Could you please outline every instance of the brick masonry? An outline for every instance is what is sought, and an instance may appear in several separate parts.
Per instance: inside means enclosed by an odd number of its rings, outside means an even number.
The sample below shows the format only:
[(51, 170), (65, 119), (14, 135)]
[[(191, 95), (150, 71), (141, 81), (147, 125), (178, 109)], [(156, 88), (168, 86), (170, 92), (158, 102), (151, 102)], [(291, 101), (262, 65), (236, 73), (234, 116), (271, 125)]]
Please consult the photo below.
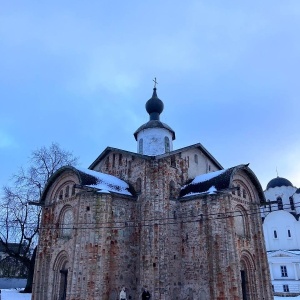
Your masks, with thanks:
[[(231, 192), (203, 196), (199, 195), (179, 199), (180, 188), (198, 172), (205, 173), (219, 168), (196, 147), (160, 157), (149, 157), (115, 149), (110, 151), (94, 166), (94, 170), (116, 176), (128, 182), (137, 192), (135, 197), (77, 189), (74, 194), (58, 199), (59, 191), (67, 185), (72, 186), (79, 183), (75, 172), (67, 171), (52, 179), (50, 187), (45, 198), (35, 272), (33, 300), (58, 300), (65, 292), (67, 300), (83, 300), (90, 299), (117, 300), (122, 285), (125, 285), (128, 299), (139, 299), (145, 285), (152, 295), (152, 299), (181, 300), (241, 300), (272, 300), (272, 294), (259, 209), (260, 201), (256, 183), (243, 171), (236, 172), (231, 180), (233, 185), (238, 183), (244, 187), (247, 197)], [(61, 226), (64, 210), (72, 210), (73, 218), (71, 223), (72, 230), (65, 237)], [(196, 162), (194, 158), (195, 154), (200, 158)]]

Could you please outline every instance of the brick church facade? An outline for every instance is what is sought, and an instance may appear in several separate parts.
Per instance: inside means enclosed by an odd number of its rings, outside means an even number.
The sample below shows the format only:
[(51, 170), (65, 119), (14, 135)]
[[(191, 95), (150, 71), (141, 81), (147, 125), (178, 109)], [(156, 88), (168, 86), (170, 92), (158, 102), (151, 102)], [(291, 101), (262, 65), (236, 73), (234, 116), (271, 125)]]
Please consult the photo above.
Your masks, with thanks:
[(137, 143), (138, 153), (107, 147), (87, 170), (66, 166), (57, 171), (50, 179), (40, 200), (43, 209), (32, 297), (33, 300), (87, 300), (91, 299), (112, 300), (118, 299), (121, 287), (126, 286), (127, 299), (140, 299), (143, 288), (147, 287), (154, 299), (177, 300), (269, 300), (273, 300), (259, 209), (261, 203), (265, 201), (261, 186), (255, 175), (247, 165), (240, 165), (225, 170), (200, 143), (173, 151), (172, 142), (175, 138), (175, 132), (167, 125), (160, 121), (160, 115), (163, 110), (163, 102), (158, 98), (154, 87), (153, 95), (145, 105), (151, 119), (134, 133)]

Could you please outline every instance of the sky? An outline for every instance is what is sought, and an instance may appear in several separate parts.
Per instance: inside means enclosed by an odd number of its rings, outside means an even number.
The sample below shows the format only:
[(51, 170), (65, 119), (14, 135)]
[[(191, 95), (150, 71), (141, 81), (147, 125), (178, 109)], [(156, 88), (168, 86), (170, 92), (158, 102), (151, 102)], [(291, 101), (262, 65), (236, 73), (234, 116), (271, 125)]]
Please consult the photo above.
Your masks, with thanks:
[(225, 168), (248, 162), (265, 189), (268, 182), (278, 175), (289, 179), (295, 187), (300, 187), (299, 133), (300, 125), (300, 83), (300, 4), (299, 0), (233, 1), (132, 0), (48, 1), (0, 1), (0, 186), (10, 184), (11, 176), (22, 166), (26, 166), (32, 151), (55, 142), (78, 157), (81, 167), (87, 168), (107, 146), (135, 152), (137, 147), (133, 134), (137, 128), (149, 120), (144, 104), (152, 96), (153, 78), (157, 78), (157, 95), (165, 103), (161, 121), (169, 125), (176, 133), (174, 150), (200, 142)]

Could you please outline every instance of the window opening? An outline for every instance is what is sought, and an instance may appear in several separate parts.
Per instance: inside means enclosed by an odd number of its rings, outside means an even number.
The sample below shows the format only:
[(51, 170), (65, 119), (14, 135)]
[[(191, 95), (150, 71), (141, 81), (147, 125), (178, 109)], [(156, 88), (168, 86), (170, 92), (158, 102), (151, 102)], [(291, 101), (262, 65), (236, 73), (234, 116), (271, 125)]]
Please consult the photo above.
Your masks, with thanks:
[(290, 197), (289, 198), (291, 210), (295, 210), (294, 200), (292, 196)]
[(168, 137), (166, 137), (164, 138), (165, 144), (165, 150), (166, 154), (168, 152), (170, 152), (170, 142)]
[(246, 191), (247, 190), (243, 189), (243, 198), (246, 198)]
[(287, 268), (286, 266), (282, 266), (280, 267), (281, 269), (281, 277), (288, 277)]
[(288, 237), (291, 237), (291, 232), (292, 231), (288, 230)]
[(68, 198), (69, 196), (69, 186), (67, 186), (65, 192), (65, 198)]
[(241, 188), (239, 184), (237, 187), (237, 192), (238, 196), (241, 196)]
[(282, 198), (280, 197), (277, 198), (278, 210), (283, 210), (283, 205)]
[(289, 286), (287, 285), (283, 285), (283, 291), (285, 292), (289, 292)]
[(194, 160), (197, 165), (198, 163), (198, 155), (196, 153), (194, 156)]
[(175, 198), (175, 184), (173, 180), (171, 182), (170, 180), (169, 188), (169, 192), (171, 200), (173, 198)]
[(115, 154), (113, 154), (113, 159), (112, 166), (115, 167)]
[(176, 165), (175, 156), (173, 156), (175, 155), (171, 156), (171, 165), (172, 167), (176, 167)]
[(141, 178), (138, 178), (136, 182), (136, 189), (137, 193), (141, 193)]
[(139, 152), (138, 150), (139, 154), (143, 154), (143, 139), (140, 139), (139, 142)]
[(277, 236), (277, 232), (278, 231), (274, 230), (274, 237), (276, 240)]

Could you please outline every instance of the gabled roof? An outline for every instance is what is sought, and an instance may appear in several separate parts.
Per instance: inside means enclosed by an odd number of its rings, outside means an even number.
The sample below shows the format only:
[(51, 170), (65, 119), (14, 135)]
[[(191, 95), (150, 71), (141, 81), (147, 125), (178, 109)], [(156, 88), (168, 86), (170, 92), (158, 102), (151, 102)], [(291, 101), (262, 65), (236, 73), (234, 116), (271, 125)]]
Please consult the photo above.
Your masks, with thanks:
[(41, 203), (45, 203), (45, 198), (51, 186), (57, 179), (62, 173), (70, 171), (76, 173), (79, 183), (79, 185), (97, 190), (103, 193), (115, 193), (124, 195), (129, 196), (134, 196), (135, 192), (133, 188), (128, 184), (124, 181), (114, 176), (91, 170), (87, 169), (80, 168), (76, 168), (71, 166), (65, 166), (56, 171), (50, 178), (47, 183), (42, 194), (40, 201)]
[(137, 157), (144, 159), (151, 159), (151, 156), (144, 155), (133, 152), (128, 151), (116, 148), (111, 147), (107, 147), (96, 159), (89, 167), (89, 169), (93, 169), (101, 160), (111, 152), (118, 152), (123, 153)]
[(180, 197), (185, 199), (186, 197), (193, 196), (204, 196), (210, 194), (214, 194), (227, 191), (232, 187), (232, 182), (234, 174), (238, 171), (241, 170), (245, 171), (254, 185), (257, 189), (259, 194), (260, 201), (263, 202), (265, 201), (264, 194), (261, 186), (256, 176), (248, 166), (244, 164), (245, 165), (241, 165), (227, 169), (209, 173), (203, 174), (196, 177), (188, 184), (182, 187), (180, 193)]
[(202, 152), (209, 158), (213, 161), (213, 162), (219, 169), (223, 169), (222, 165), (213, 157), (210, 153), (201, 143), (197, 143), (189, 146), (178, 149), (167, 153), (156, 156), (156, 158), (161, 158), (176, 154), (182, 152), (195, 148), (199, 149)]

